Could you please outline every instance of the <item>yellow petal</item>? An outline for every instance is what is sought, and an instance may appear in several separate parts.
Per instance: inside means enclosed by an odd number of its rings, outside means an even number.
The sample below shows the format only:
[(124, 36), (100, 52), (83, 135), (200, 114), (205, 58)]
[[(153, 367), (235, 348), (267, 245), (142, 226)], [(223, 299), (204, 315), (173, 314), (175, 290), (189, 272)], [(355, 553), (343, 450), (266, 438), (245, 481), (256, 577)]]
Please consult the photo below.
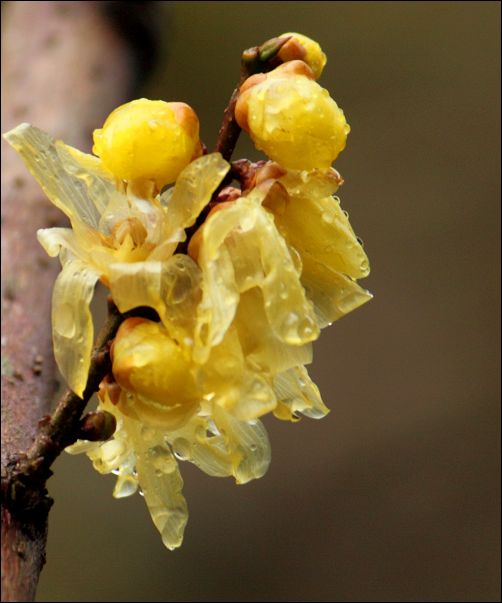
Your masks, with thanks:
[(325, 416), (329, 411), (321, 399), (319, 390), (309, 377), (307, 370), (302, 366), (298, 366), (276, 376), (274, 380), (274, 386), (279, 403), (273, 414), (278, 418), (284, 420), (290, 420), (294, 421), (299, 419), (298, 414), (302, 414), (310, 418), (319, 419)]
[(184, 529), (188, 519), (188, 511), (186, 502), (182, 494), (183, 483), (177, 463), (171, 451), (164, 443), (163, 434), (155, 431), (150, 428), (143, 428), (137, 421), (127, 420), (127, 429), (132, 440), (136, 456), (136, 467), (140, 486), (153, 521), (161, 535), (164, 545), (172, 550), (180, 546), (182, 542)]
[(231, 476), (233, 471), (232, 456), (227, 448), (225, 436), (219, 432), (213, 421), (208, 417), (194, 417), (188, 426), (173, 437), (172, 446), (178, 457), (193, 463), (200, 469), (210, 476), (219, 477)]
[(178, 177), (175, 186), (161, 195), (161, 201), (167, 208), (171, 232), (190, 227), (195, 221), (202, 209), (206, 206), (215, 190), (231, 167), (219, 153), (213, 153), (199, 158), (189, 164)]
[(185, 428), (169, 436), (169, 440), (177, 458), (192, 462), (209, 475), (220, 477), (233, 476), (238, 484), (242, 484), (262, 476), (267, 471), (270, 461), (270, 447), (266, 431), (260, 420), (248, 421), (242, 421), (235, 418), (232, 414), (215, 403), (212, 409), (210, 417), (194, 417)]
[(81, 221), (93, 228), (97, 228), (101, 214), (108, 201), (109, 196), (113, 193), (117, 194), (114, 181), (101, 166), (98, 159), (84, 154), (54, 139), (46, 133), (28, 124), (23, 123), (4, 135), (6, 139), (22, 157), (31, 173), (36, 179), (53, 204), (63, 211), (73, 221)]
[(277, 213), (275, 217), (277, 226), (287, 241), (301, 253), (308, 253), (316, 259), (337, 272), (346, 274), (353, 278), (363, 278), (369, 274), (369, 264), (368, 259), (337, 199), (332, 197), (299, 196), (291, 195), (283, 213)]
[(254, 288), (241, 294), (240, 301), (235, 321), (243, 351), (248, 362), (259, 371), (273, 375), (300, 364), (309, 364), (312, 360), (312, 344), (309, 342), (302, 345), (291, 345), (278, 338), (276, 334), (270, 329), (264, 307), (263, 293), (258, 288)]
[(78, 259), (68, 259), (65, 264), (54, 285), (52, 303), (52, 324), (54, 353), (57, 364), (68, 385), (77, 395), (81, 397), (85, 388), (89, 369), (93, 342), (93, 323), (89, 307), (99, 275)]
[(182, 254), (178, 254), (163, 262), (148, 261), (129, 264), (123, 263), (110, 265), (108, 273), (111, 293), (115, 303), (121, 312), (126, 312), (136, 307), (147, 306), (155, 309), (172, 338), (178, 340), (181, 345), (192, 345), (195, 325), (197, 305), (201, 297), (201, 278), (200, 269), (190, 257)]
[(248, 422), (239, 420), (220, 407), (215, 406), (214, 421), (220, 433), (224, 434), (229, 455), (232, 461), (232, 473), (237, 483), (242, 484), (261, 477), (266, 473), (271, 459), (270, 446), (267, 433), (262, 423), (258, 420)]
[(202, 301), (199, 307), (199, 320), (196, 333), (196, 354), (204, 351), (220, 342), (234, 317), (240, 293), (256, 287), (262, 289), (265, 311), (271, 329), (279, 339), (293, 345), (300, 345), (315, 339), (319, 333), (310, 302), (306, 298), (295, 265), (283, 237), (279, 234), (269, 213), (252, 200), (241, 198), (232, 205), (217, 212), (209, 218), (203, 228), (202, 241), (198, 261), (204, 275)]
[(70, 250), (75, 255), (80, 255), (81, 249), (78, 241), (72, 229), (68, 228), (49, 228), (45, 229), (39, 229), (37, 232), (37, 238), (40, 243), (49, 256), (56, 257), (60, 252), (62, 248)]
[(234, 326), (232, 325), (219, 345), (212, 348), (209, 359), (201, 369), (202, 386), (206, 394), (213, 392), (211, 399), (213, 403), (226, 409), (237, 419), (246, 421), (255, 419), (273, 410), (276, 404), (275, 394), (271, 386), (271, 380), (268, 367), (262, 370), (251, 358), (244, 355), (241, 345), (240, 336)]
[(321, 328), (331, 323), (361, 306), (372, 298), (372, 294), (357, 284), (354, 280), (340, 273), (317, 261), (306, 252), (303, 256), (303, 263), (302, 282), (309, 298), (313, 301), (318, 322)]

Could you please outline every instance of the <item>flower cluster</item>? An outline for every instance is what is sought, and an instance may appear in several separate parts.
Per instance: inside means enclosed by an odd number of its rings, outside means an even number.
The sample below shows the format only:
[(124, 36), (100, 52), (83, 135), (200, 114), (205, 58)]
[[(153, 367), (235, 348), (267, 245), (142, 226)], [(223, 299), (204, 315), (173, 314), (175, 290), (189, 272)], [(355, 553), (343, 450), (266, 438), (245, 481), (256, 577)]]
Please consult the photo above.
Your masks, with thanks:
[(59, 255), (62, 267), (53, 292), (53, 336), (56, 361), (70, 388), (82, 397), (89, 371), (94, 334), (89, 306), (97, 280), (106, 286), (121, 314), (144, 306), (154, 310), (155, 320), (134, 316), (123, 321), (111, 346), (112, 370), (99, 386), (99, 410), (113, 414), (116, 420), (115, 435), (105, 442), (78, 441), (68, 452), (86, 452), (99, 472), (117, 474), (114, 497), (125, 497), (140, 489), (166, 547), (179, 547), (188, 515), (177, 459), (190, 461), (211, 476), (233, 476), (239, 484), (264, 475), (270, 462), (270, 445), (260, 417), (271, 412), (280, 419), (295, 421), (302, 415), (321, 419), (328, 411), (304, 366), (312, 361), (312, 343), (324, 327), (368, 301), (372, 296), (355, 282), (369, 273), (368, 259), (334, 193), (343, 180), (330, 165), (345, 146), (349, 129), (343, 113), (326, 91), (316, 83), (327, 59), (317, 43), (299, 34), (284, 34), (275, 57), (280, 63), (275, 69), (250, 76), (241, 87), (234, 118), (269, 159), (253, 164), (245, 161), (245, 178), (218, 153), (204, 153), (197, 116), (187, 104), (140, 99), (117, 108), (94, 134), (94, 155), (83, 154), (26, 123), (6, 134), (52, 202), (68, 216), (72, 227), (41, 230), (37, 236), (49, 255)]

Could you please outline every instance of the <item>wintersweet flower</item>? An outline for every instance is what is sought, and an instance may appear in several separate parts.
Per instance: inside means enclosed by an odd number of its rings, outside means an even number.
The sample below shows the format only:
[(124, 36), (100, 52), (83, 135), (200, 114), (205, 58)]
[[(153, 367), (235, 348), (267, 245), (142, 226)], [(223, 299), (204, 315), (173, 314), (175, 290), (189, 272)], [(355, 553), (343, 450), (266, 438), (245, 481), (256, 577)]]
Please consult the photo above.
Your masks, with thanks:
[(54, 352), (57, 364), (71, 389), (81, 396), (85, 387), (93, 342), (93, 325), (89, 307), (96, 282), (100, 280), (109, 288), (117, 307), (122, 308), (121, 290), (128, 289), (128, 297), (136, 292), (140, 298), (143, 294), (140, 289), (149, 285), (134, 275), (143, 268), (155, 284), (149, 295), (157, 300), (159, 306), (162, 287), (169, 289), (167, 281), (180, 265), (175, 260), (169, 263), (178, 243), (185, 238), (185, 229), (191, 226), (230, 167), (218, 154), (206, 155), (189, 163), (177, 177), (176, 185), (161, 195), (156, 194), (155, 173), (127, 182), (117, 179), (98, 158), (84, 153), (53, 139), (46, 133), (28, 124), (22, 124), (5, 135), (9, 143), (18, 151), (52, 203), (68, 215), (72, 228), (51, 228), (38, 231), (39, 241), (50, 256), (59, 255), (63, 268), (56, 281), (53, 292), (52, 315)]
[[(273, 346), (262, 329), (266, 323), (263, 316), (252, 326), (238, 315), (218, 345), (212, 347), (206, 362), (195, 363), (192, 348), (183, 340), (173, 340), (163, 324), (139, 318), (131, 318), (122, 323), (112, 348), (112, 374), (101, 385), (98, 409), (115, 415), (117, 427), (112, 439), (105, 442), (78, 442), (66, 450), (74, 454), (86, 452), (99, 472), (117, 474), (117, 480), (113, 494), (116, 498), (132, 495), (139, 488), (165, 545), (171, 549), (180, 546), (188, 516), (187, 504), (182, 494), (182, 481), (177, 460), (191, 461), (208, 475), (219, 477), (233, 476), (239, 485), (264, 475), (270, 463), (270, 444), (260, 417), (272, 410), (279, 418), (297, 420), (301, 414), (318, 419), (328, 412), (303, 366), (295, 366), (292, 355), (280, 365)], [(195, 317), (190, 326), (179, 317), (174, 323), (188, 336), (197, 322)], [(295, 355), (309, 362), (310, 349)], [(245, 300), (244, 305), (255, 305), (253, 295)], [(272, 362), (266, 371), (262, 368), (269, 355)], [(187, 270), (192, 268), (187, 257)], [(262, 304), (255, 306), (259, 313)]]

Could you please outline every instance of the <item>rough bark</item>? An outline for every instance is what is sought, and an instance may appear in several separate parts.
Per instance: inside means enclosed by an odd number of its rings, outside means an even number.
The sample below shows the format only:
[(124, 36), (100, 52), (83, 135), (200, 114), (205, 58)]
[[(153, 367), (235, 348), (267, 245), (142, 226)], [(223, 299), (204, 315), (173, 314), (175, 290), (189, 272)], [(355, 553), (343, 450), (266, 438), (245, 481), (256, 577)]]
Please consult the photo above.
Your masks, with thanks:
[[(136, 79), (138, 54), (103, 9), (110, 7), (108, 2), (9, 2), (3, 7), (2, 56), (2, 133), (25, 120), (83, 150), (89, 150), (92, 130), (101, 124), (109, 111), (126, 100)], [(2, 475), (10, 457), (30, 447), (40, 419), (47, 414), (57, 385), (51, 344), (50, 313), (52, 285), (59, 269), (58, 262), (47, 258), (36, 240), (36, 229), (58, 225), (62, 219), (45, 198), (14, 152), (2, 140)], [(6, 506), (2, 509), (2, 601), (33, 601), (39, 574), (43, 566), (47, 526), (47, 508), (33, 513)], [(116, 14), (130, 11), (132, 3), (115, 2), (113, 8)]]

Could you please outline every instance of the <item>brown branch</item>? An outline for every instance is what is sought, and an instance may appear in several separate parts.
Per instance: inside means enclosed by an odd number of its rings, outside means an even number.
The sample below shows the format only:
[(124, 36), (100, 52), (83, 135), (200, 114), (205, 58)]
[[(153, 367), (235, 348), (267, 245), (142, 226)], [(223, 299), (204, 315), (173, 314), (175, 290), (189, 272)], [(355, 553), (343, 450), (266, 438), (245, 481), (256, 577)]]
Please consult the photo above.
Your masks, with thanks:
[[(132, 48), (102, 11), (108, 2), (28, 2), (7, 2), (3, 8), (2, 48), (2, 132), (24, 121), (28, 121), (81, 149), (89, 148), (91, 132), (117, 104), (127, 99), (135, 77)], [(57, 262), (48, 260), (36, 240), (36, 229), (61, 224), (61, 218), (44, 197), (36, 183), (26, 176), (24, 166), (10, 149), (2, 154), (2, 478), (6, 476), (12, 466), (8, 460), (21, 451), (29, 449), (37, 432), (39, 419), (47, 413), (56, 388), (50, 329), (51, 290), (58, 268)], [(38, 504), (30, 511), (8, 497), (2, 509), (2, 601), (33, 601), (39, 574), (44, 562), (48, 505)], [(132, 3), (117, 3), (113, 5), (127, 5), (127, 11)]]

